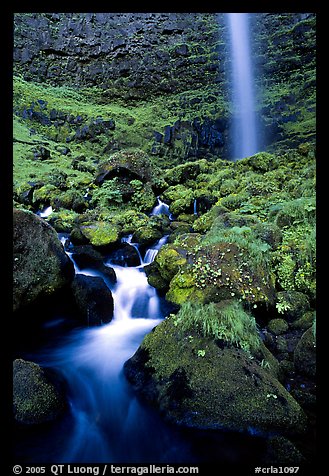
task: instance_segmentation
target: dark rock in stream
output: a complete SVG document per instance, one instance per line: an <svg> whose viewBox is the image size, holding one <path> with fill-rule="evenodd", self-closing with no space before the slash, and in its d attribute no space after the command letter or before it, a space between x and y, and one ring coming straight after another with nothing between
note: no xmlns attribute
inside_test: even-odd
<svg viewBox="0 0 329 476"><path fill-rule="evenodd" d="M133 267L138 266L141 264L140 256L138 252L135 247L127 243L125 243L118 249L112 252L110 256L110 262L116 265Z"/></svg>
<svg viewBox="0 0 329 476"><path fill-rule="evenodd" d="M13 220L13 261L14 265L13 270L13 281L14 285L13 294L13 308L16 310L32 302L40 296L53 294L57 290L68 284L72 281L74 274L74 268L72 263L66 254L55 230L43 219L29 211L14 209Z"/></svg>
<svg viewBox="0 0 329 476"><path fill-rule="evenodd" d="M77 265L81 270L88 268L94 269L102 273L109 280L111 284L116 284L116 275L114 269L104 264L104 259L101 253L96 250L90 245L81 245L79 246L75 246L72 253L72 257Z"/></svg>
<svg viewBox="0 0 329 476"><path fill-rule="evenodd" d="M309 328L302 336L298 343L294 352L294 362L296 370L301 374L310 377L316 377L316 343L314 333L312 328Z"/></svg>
<svg viewBox="0 0 329 476"><path fill-rule="evenodd" d="M29 425L40 424L50 422L55 420L61 416L67 407L64 390L64 384L56 374L52 371L45 370L35 363L21 359L16 359L13 364L13 411L15 421L21 424Z"/></svg>
<svg viewBox="0 0 329 476"><path fill-rule="evenodd" d="M85 323L89 326L95 326L110 322L113 316L114 305L111 291L106 285L104 281L101 277L77 274L74 279L72 285L73 294L79 309L84 319Z"/></svg>

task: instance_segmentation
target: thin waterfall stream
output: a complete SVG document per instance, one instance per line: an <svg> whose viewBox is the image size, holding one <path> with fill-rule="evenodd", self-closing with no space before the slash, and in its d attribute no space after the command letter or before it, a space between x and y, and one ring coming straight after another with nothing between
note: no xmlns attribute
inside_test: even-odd
<svg viewBox="0 0 329 476"><path fill-rule="evenodd" d="M234 160L249 156L258 152L259 150L255 104L254 79L251 56L249 22L249 17L247 13L228 13L228 20L230 37L232 64L231 79L233 92L232 97L234 110L232 142L233 146L233 158Z"/></svg>

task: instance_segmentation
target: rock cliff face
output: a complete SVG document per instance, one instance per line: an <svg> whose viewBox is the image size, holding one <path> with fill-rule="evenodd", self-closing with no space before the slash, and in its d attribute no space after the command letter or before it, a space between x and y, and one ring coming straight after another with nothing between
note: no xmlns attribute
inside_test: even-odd
<svg viewBox="0 0 329 476"><path fill-rule="evenodd" d="M48 82L55 85L62 84L80 86L99 86L109 91L114 96L133 98L147 97L151 94L159 94L182 91L189 88L191 84L201 87L209 82L219 82L219 64L216 50L219 32L214 15L190 13L68 13L62 14L16 14L15 43L14 58L18 71L23 72L26 79Z"/></svg>
<svg viewBox="0 0 329 476"><path fill-rule="evenodd" d="M226 15L221 13L20 13L15 15L14 50L14 71L28 81L56 86L79 88L96 88L98 104L107 104L111 101L124 101L124 106L134 106L161 98L161 110L154 111L155 130L148 134L148 145L142 147L147 153L181 161L193 157L216 156L229 157L228 130L230 123L230 61ZM255 80L261 131L264 147L270 149L291 147L315 139L315 14L307 13L251 14L252 51L257 73ZM119 141L118 147L137 146L135 139L127 137L126 144ZM161 121L161 117L168 118L168 122Z"/></svg>

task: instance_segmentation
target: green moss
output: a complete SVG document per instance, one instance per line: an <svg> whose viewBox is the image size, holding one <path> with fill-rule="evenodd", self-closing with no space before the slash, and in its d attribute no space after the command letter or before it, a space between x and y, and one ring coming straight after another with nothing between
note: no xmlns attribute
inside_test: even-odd
<svg viewBox="0 0 329 476"><path fill-rule="evenodd" d="M170 244L165 244L159 251L155 259L159 272L162 278L168 282L173 278L180 268L182 266L186 263L186 258L175 246Z"/></svg>
<svg viewBox="0 0 329 476"><path fill-rule="evenodd" d="M54 227L57 232L61 232L70 233L76 224L79 214L73 211L69 210L60 210L60 211L52 213L48 219L48 222Z"/></svg>
<svg viewBox="0 0 329 476"><path fill-rule="evenodd" d="M191 266L186 266L178 272L173 278L170 283L169 290L166 295L166 299L172 302L180 305L186 301L190 300L191 301L202 302L204 298L202 291L196 288L196 282L195 277L191 271Z"/></svg>
<svg viewBox="0 0 329 476"><path fill-rule="evenodd" d="M13 397L14 417L17 422L24 424L38 424L54 420L62 413L65 407L65 403L63 397L55 386L47 377L44 370L39 366L32 362L25 361L21 359L15 359L13 369Z"/></svg>
<svg viewBox="0 0 329 476"><path fill-rule="evenodd" d="M288 324L284 319L278 318L270 320L267 326L270 331L271 332L276 335L279 335L285 333L288 329Z"/></svg>
<svg viewBox="0 0 329 476"><path fill-rule="evenodd" d="M175 317L169 317L144 338L141 348L147 357L141 369L137 367L138 381L143 383L143 372L150 376L154 389L152 396L166 417L185 426L212 429L225 428L244 431L251 427L261 431L272 431L279 430L285 433L303 432L305 428L305 416L299 406L279 382L244 351L236 348L221 348L211 339L199 336L195 333L183 332L179 325L175 325ZM179 375L184 375L184 392L179 399L169 390ZM147 388L151 387L148 379L148 387L141 385L140 390L147 393ZM138 357L139 351L131 360L130 365L133 366Z"/></svg>
<svg viewBox="0 0 329 476"><path fill-rule="evenodd" d="M112 224L104 222L97 222L90 225L83 225L80 227L81 231L91 244L99 247L113 244L119 240L119 229Z"/></svg>
<svg viewBox="0 0 329 476"><path fill-rule="evenodd" d="M162 235L161 231L151 222L148 223L148 224L137 229L134 233L134 239L140 244L146 246L153 244L160 239L161 239Z"/></svg>

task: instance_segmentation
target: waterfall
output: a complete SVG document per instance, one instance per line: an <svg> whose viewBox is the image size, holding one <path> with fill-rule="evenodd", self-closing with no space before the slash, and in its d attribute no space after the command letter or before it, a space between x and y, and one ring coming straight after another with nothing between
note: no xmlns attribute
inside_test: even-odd
<svg viewBox="0 0 329 476"><path fill-rule="evenodd" d="M36 214L41 217L44 218L48 217L53 211L52 206L47 206L49 207L45 207L43 210L39 210Z"/></svg>
<svg viewBox="0 0 329 476"><path fill-rule="evenodd" d="M143 262L143 266L147 265L154 261L155 257L157 254L159 250L167 241L169 235L166 235L160 239L153 247L148 249L145 254L145 256Z"/></svg>
<svg viewBox="0 0 329 476"><path fill-rule="evenodd" d="M255 103L253 83L254 81L252 67L250 45L249 20L248 14L244 13L229 13L228 18L230 37L232 64L232 81L233 93L232 97L234 106L232 134L233 148L233 159L235 160L252 155L259 151L257 132L255 109Z"/></svg>
<svg viewBox="0 0 329 476"><path fill-rule="evenodd" d="M197 208L197 201L195 198L193 205L193 211L194 215L198 215Z"/></svg>
<svg viewBox="0 0 329 476"><path fill-rule="evenodd" d="M161 201L159 197L157 197L158 205L154 207L153 212L152 210L151 215L159 215L161 214L168 215L170 219L173 219L172 215L169 209L169 205Z"/></svg>

